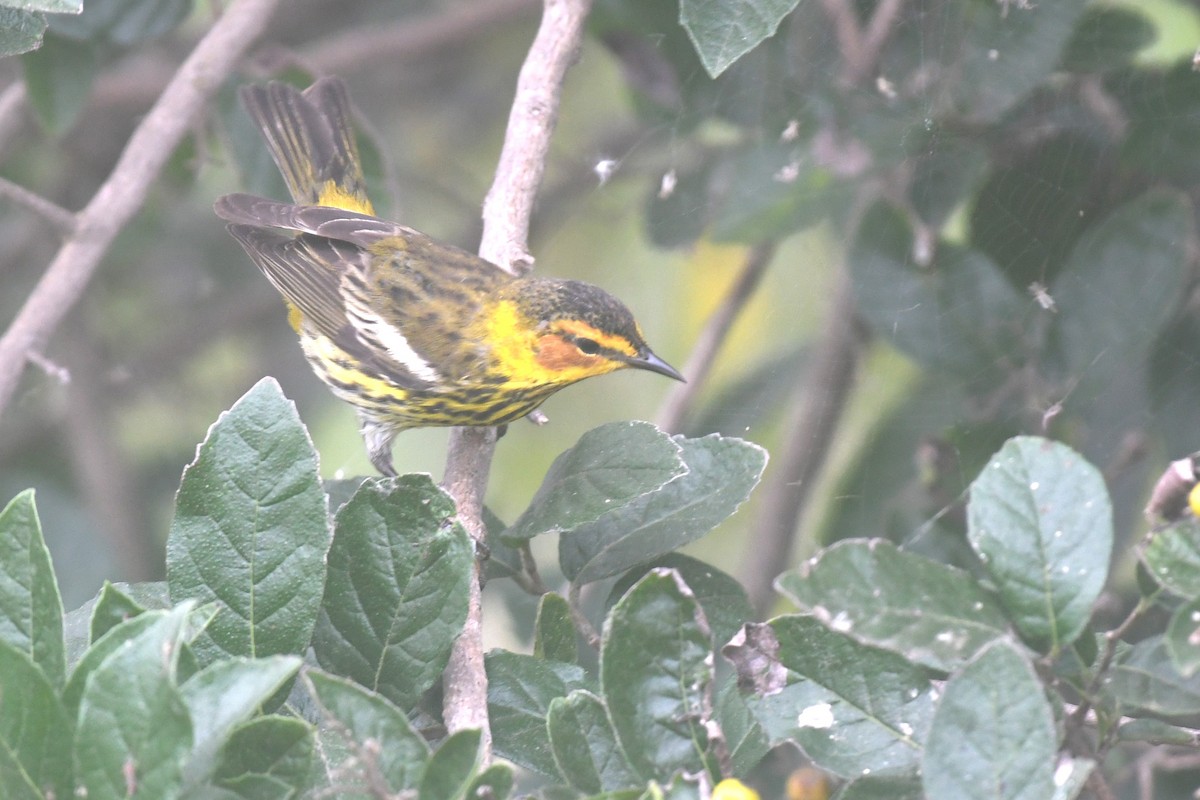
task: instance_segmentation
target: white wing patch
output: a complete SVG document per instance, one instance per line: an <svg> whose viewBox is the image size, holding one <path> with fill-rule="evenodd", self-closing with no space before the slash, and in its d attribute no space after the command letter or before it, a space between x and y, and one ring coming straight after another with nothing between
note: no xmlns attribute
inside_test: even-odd
<svg viewBox="0 0 1200 800"><path fill-rule="evenodd" d="M386 351L392 359L415 377L431 384L436 384L442 381L442 375L414 349L400 330L384 320L361 303L353 302L357 298L349 295L346 306L347 316L359 337L373 349Z"/></svg>

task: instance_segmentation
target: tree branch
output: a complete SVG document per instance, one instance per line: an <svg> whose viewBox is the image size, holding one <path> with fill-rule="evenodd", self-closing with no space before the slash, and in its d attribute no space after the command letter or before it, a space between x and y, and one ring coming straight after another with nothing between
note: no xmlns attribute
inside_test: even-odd
<svg viewBox="0 0 1200 800"><path fill-rule="evenodd" d="M76 225L0 341L0 416L11 401L30 354L41 350L46 341L81 295L116 235L141 208L151 184L194 120L253 41L264 29L279 0L236 0L208 32L177 71L159 99L134 132L110 176L76 218Z"/></svg>
<svg viewBox="0 0 1200 800"><path fill-rule="evenodd" d="M676 384L668 395L658 415L658 427L675 433L689 411L695 398L707 382L717 353L724 342L730 329L759 284L775 252L774 242L755 246L748 254L742 269L720 304L707 321L682 371L689 381L685 384Z"/></svg>
<svg viewBox="0 0 1200 800"><path fill-rule="evenodd" d="M48 221L59 231L65 234L72 230L76 221L75 215L68 210L20 185L0 176L0 195L23 207Z"/></svg>
<svg viewBox="0 0 1200 800"><path fill-rule="evenodd" d="M860 348L850 282L844 264L829 308L825 332L814 353L812 368L804 374L794 412L782 428L790 433L764 487L763 503L743 571L744 583L755 608L762 614L770 605L773 579L789 565L796 526L817 476L825 460L853 382Z"/></svg>
<svg viewBox="0 0 1200 800"><path fill-rule="evenodd" d="M526 244L534 200L541 180L550 139L556 122L564 75L576 56L591 0L545 0L543 18L518 78L513 104L495 178L483 206L483 233L479 253L484 258L515 274L533 263ZM479 580L473 580L468 620L454 646L444 680L443 717L450 732L474 727L483 730L485 760L490 760L490 737L486 702L487 687L483 664L482 625ZM458 428L452 431L443 485L457 503L459 518L478 544L484 542L485 530L481 518L482 502L497 435L495 429Z"/></svg>

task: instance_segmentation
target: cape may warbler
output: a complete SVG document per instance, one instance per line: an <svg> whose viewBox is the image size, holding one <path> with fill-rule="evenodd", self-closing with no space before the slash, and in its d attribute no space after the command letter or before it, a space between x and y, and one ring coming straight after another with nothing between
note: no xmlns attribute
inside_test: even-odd
<svg viewBox="0 0 1200 800"><path fill-rule="evenodd" d="M282 83L244 87L241 98L261 129L295 202L285 203L236 193L219 199L214 210L289 305L289 318L312 368L337 396L355 407L371 462L384 475L394 475L389 447L396 432L415 426L498 426L527 415L557 390L583 379L631 366L682 380L682 376L650 350L635 319L623 303L597 287L580 281L512 275L469 252L438 242L410 228L374 217L351 125L348 94L341 80L325 77L303 92Z"/></svg>

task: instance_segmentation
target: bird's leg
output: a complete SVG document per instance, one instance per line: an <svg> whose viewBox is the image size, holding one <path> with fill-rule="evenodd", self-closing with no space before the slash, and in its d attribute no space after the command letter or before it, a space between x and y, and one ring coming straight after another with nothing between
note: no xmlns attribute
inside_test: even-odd
<svg viewBox="0 0 1200 800"><path fill-rule="evenodd" d="M396 432L395 430L360 414L360 423L362 436L366 445L370 462L384 477L396 477L397 474L393 465L391 450L392 442Z"/></svg>

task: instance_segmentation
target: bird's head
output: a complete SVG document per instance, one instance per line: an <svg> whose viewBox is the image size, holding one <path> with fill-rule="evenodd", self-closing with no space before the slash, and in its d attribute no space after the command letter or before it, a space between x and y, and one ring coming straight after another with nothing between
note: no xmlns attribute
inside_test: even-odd
<svg viewBox="0 0 1200 800"><path fill-rule="evenodd" d="M685 380L680 373L652 352L632 314L622 302L598 287L580 281L525 277L516 281L500 298L499 311L491 320L493 341L505 340L513 343L495 354L514 380L540 384L565 384L624 368L644 369L678 380Z"/></svg>

